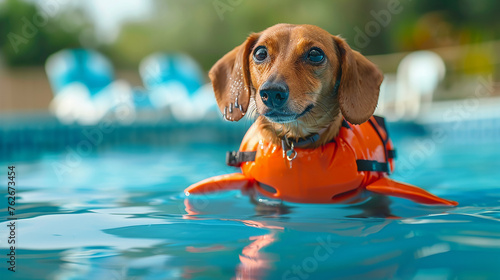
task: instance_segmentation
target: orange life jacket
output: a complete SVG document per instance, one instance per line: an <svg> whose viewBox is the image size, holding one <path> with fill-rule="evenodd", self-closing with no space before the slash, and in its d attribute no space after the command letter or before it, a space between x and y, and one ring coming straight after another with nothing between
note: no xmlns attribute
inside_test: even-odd
<svg viewBox="0 0 500 280"><path fill-rule="evenodd" d="M333 141L315 149L294 148L296 155L293 160L289 160L283 150L282 146L268 143L261 141L250 146L246 140L241 145L239 153L255 153L255 160L241 163L242 172L246 177L255 179L257 183L255 186L261 194L273 198L292 202L307 203L325 203L344 202L358 197L363 187L390 173L393 169L393 160L394 154L393 145L388 136L383 119L378 117L372 117L370 120L360 125L350 125L344 120L338 135ZM242 157L236 153L235 157Z"/></svg>
<svg viewBox="0 0 500 280"><path fill-rule="evenodd" d="M254 125L249 130L245 136L238 152L232 152L228 153L227 161L229 165L241 167L242 173L237 173L213 177L195 184L186 189L186 194L203 193L223 190L255 188L259 193L270 198L299 203L350 203L355 202L366 194L366 190L382 194L402 197L426 204L434 204L457 205L456 202L437 197L420 188L391 180L388 176L394 169L394 148L387 132L383 118L373 116L365 123L358 125L351 125L344 120L338 135L333 141L315 149L299 148L300 144L309 141L314 141L314 137L296 142L293 149L287 145L277 145L265 142ZM255 142L256 137L261 140Z"/></svg>

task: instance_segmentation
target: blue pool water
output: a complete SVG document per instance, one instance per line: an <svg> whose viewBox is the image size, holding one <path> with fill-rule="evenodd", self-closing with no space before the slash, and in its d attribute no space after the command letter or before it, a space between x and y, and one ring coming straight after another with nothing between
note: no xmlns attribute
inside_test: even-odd
<svg viewBox="0 0 500 280"><path fill-rule="evenodd" d="M356 218L362 211L358 208L342 205L313 205L287 204L287 208L256 205L237 191L187 198L182 194L185 187L206 177L235 171L224 164L225 150L237 148L238 144L184 144L165 146L124 146L95 151L81 157L74 157L70 151L42 153L35 158L1 160L0 174L6 174L8 164L15 164L18 180L16 207L17 222L16 273L8 272L6 264L6 197L1 200L1 279L314 279L500 279L500 147L494 143L480 145L454 144L447 140L434 142L430 136L400 137L396 134L396 143L399 149L399 170L393 177L425 188L437 195L460 202L457 208L423 206L404 199L391 199L390 209L395 218ZM8 179L3 175L0 181L4 187Z"/></svg>

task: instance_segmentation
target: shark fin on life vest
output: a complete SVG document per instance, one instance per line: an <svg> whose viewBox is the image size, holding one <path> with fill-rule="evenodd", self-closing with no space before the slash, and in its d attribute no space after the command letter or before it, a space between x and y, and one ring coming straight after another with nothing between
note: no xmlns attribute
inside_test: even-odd
<svg viewBox="0 0 500 280"><path fill-rule="evenodd" d="M250 181L246 176L241 173L231 173L233 174L228 174L216 176L209 178L194 184L189 187L185 190L185 195L196 194L211 193L215 192L231 190L239 190L247 187Z"/></svg>
<svg viewBox="0 0 500 280"><path fill-rule="evenodd" d="M415 186L408 184L395 181L389 178L384 177L384 178L379 179L367 186L366 189L373 192L381 194L409 199L416 202L425 204L440 205L444 205L455 206L459 204L454 201L444 199L436 196L430 193L425 190Z"/></svg>

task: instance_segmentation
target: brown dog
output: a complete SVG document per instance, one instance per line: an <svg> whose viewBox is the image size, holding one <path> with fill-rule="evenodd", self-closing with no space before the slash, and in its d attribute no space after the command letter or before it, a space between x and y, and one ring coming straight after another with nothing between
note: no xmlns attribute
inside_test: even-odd
<svg viewBox="0 0 500 280"><path fill-rule="evenodd" d="M271 142L278 144L283 137L294 139L305 138L312 134L319 133L321 138L308 146L318 147L332 140L338 133L343 117L352 124L359 124L365 122L372 116L377 104L380 85L384 77L376 66L358 52L352 50L342 38L335 36L316 26L304 25L278 24L259 33L250 35L245 42L227 54L214 65L209 74L212 81L218 105L227 120L238 121L247 111L252 99L255 103L257 112L259 116L256 122ZM337 95L334 88L340 76L340 84Z"/></svg>
<svg viewBox="0 0 500 280"><path fill-rule="evenodd" d="M245 42L227 54L215 64L209 73L219 107L227 120L238 121L246 114L249 106L253 104L258 117L243 139L239 151L228 154L228 164L241 167L242 172L218 176L201 181L186 189L186 194L235 189L255 191L269 198L294 202L317 203L351 203L361 201L373 193L403 197L427 204L456 205L456 202L437 197L418 187L394 181L388 177L394 167L394 150L382 118L372 116L377 104L380 85L384 77L374 64L348 46L344 40L317 27L309 25L278 24L260 33L250 35Z"/></svg>

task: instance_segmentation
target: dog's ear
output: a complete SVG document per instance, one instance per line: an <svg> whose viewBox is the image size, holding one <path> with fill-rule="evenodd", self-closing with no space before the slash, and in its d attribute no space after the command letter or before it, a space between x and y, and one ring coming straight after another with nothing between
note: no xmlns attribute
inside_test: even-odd
<svg viewBox="0 0 500 280"><path fill-rule="evenodd" d="M376 65L371 62L357 51L352 50L344 40L333 35L334 42L338 47L341 71L341 79L338 91L338 100L341 111L346 120L354 124L360 124L368 120L373 114L377 106L379 94L379 89L383 79L383 75Z"/></svg>
<svg viewBox="0 0 500 280"><path fill-rule="evenodd" d="M251 83L249 69L249 59L250 53L255 43L259 36L258 34L251 34L243 44L235 48L220 59L211 69L209 74L213 87L218 105L226 120L237 121L241 119L245 114L248 108L249 104L251 90L250 85Z"/></svg>

